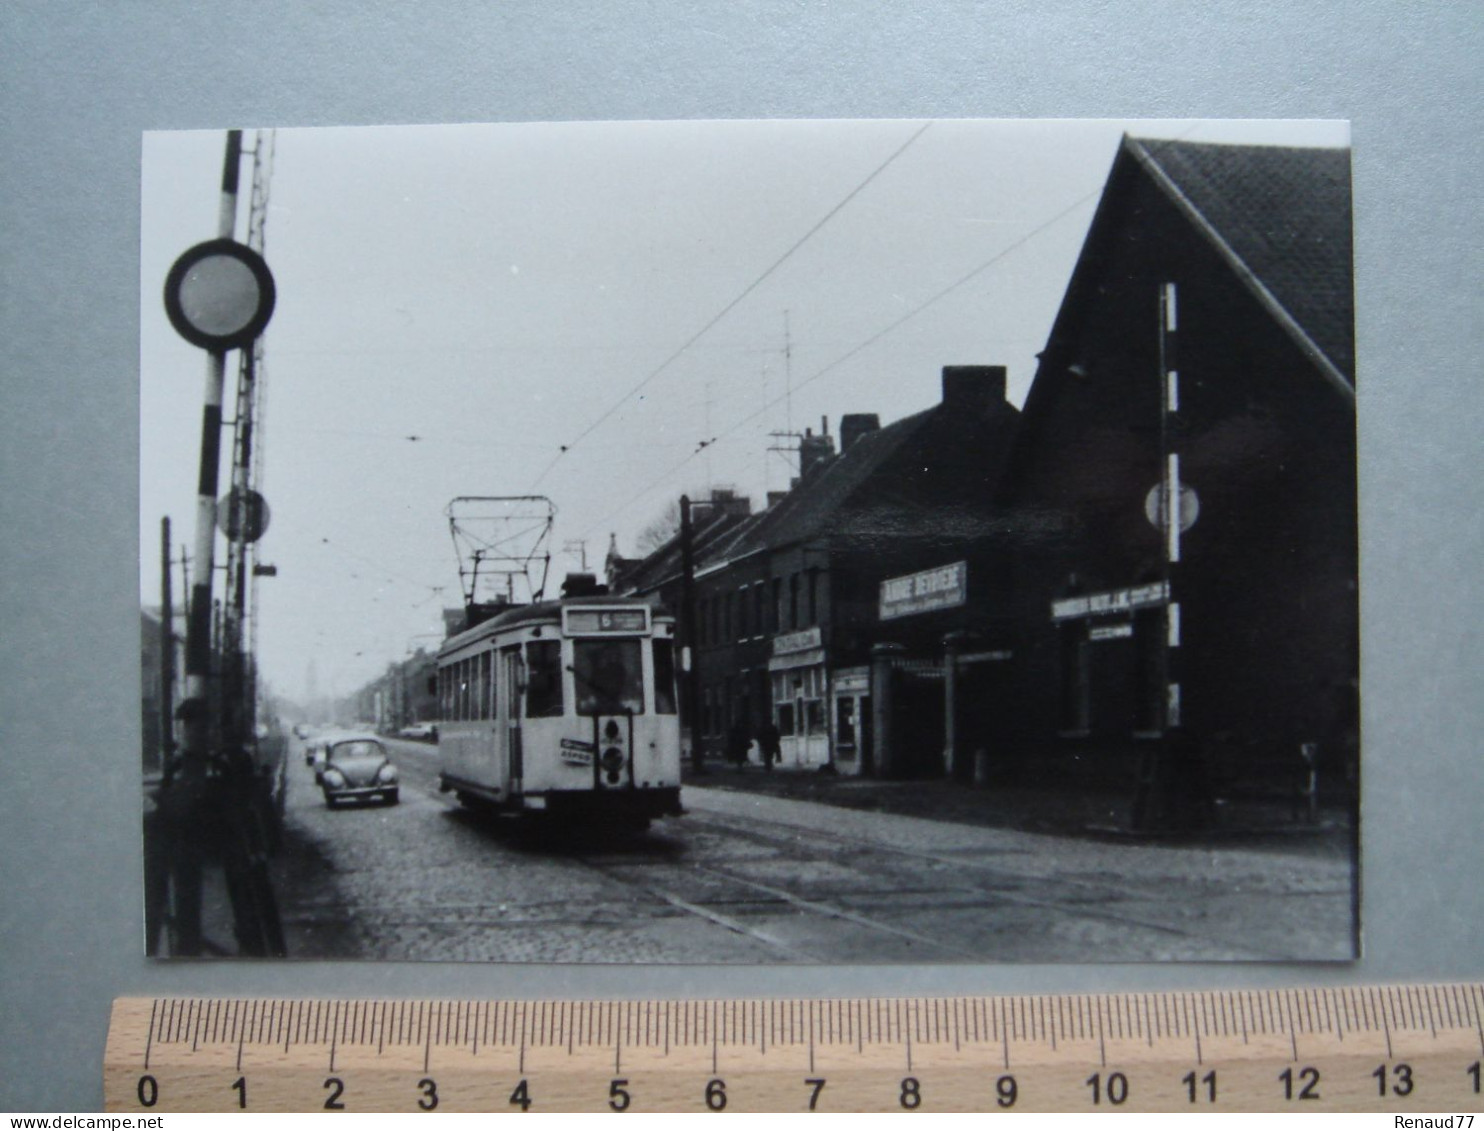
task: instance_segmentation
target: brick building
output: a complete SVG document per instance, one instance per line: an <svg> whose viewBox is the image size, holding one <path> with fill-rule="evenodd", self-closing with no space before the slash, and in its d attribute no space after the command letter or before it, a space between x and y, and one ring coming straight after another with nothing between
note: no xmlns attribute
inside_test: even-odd
<svg viewBox="0 0 1484 1131"><path fill-rule="evenodd" d="M993 366L946 367L941 404L882 428L874 414L848 414L841 419L838 456L827 433L807 436L801 454L801 478L788 492L772 495L765 510L698 527L695 560L701 741L711 755L724 755L729 735L740 728L755 736L766 720L778 726L784 765L904 776L942 773L944 749L944 637L970 622L990 624L1002 615L1000 584L1007 568L996 532L994 489L1018 416L1005 399L1005 370ZM678 548L671 546L611 580L623 592L648 593L678 607ZM920 584L924 595L888 596ZM892 724L906 715L921 721L910 728Z"/></svg>
<svg viewBox="0 0 1484 1131"><path fill-rule="evenodd" d="M1285 780L1313 754L1331 778L1354 773L1358 730L1358 644L1354 337L1349 150L1216 145L1124 139L1038 369L999 495L1018 531L1008 588L1015 602L1013 686L1017 707L986 734L997 754L1023 765L1081 763L1090 772L1130 777L1140 747L1179 726L1196 740L1219 777L1240 785Z"/></svg>

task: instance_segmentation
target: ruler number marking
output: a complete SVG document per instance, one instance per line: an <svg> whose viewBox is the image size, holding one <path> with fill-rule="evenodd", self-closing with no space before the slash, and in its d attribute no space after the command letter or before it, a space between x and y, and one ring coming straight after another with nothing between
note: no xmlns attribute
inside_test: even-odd
<svg viewBox="0 0 1484 1131"><path fill-rule="evenodd" d="M1012 1107L1018 1098L1018 1083L1013 1075L1007 1074L999 1076L996 1082L996 1102L999 1107L1006 1108Z"/></svg>
<svg viewBox="0 0 1484 1131"><path fill-rule="evenodd" d="M1129 1081L1124 1073L1116 1071L1108 1074L1105 1081L1100 1073L1094 1073L1083 1082L1092 1090L1092 1101L1094 1105L1100 1105L1104 1094L1111 1105L1118 1106L1127 1101L1129 1093Z"/></svg>
<svg viewBox="0 0 1484 1131"><path fill-rule="evenodd" d="M1206 1103L1215 1103L1217 1096L1217 1076L1215 1070L1210 1070L1198 1079L1196 1071L1191 1071L1184 1076L1181 1081L1188 1088L1188 1101L1192 1104L1197 1103L1199 1093L1198 1084L1205 1086Z"/></svg>
<svg viewBox="0 0 1484 1131"><path fill-rule="evenodd" d="M245 1075L241 1075L232 1083L231 1088L237 1092L237 1106L239 1110L245 1110L247 1107L247 1089Z"/></svg>
<svg viewBox="0 0 1484 1131"><path fill-rule="evenodd" d="M804 1080L805 1085L811 1088L808 1104L808 1110L812 1112L816 1110L819 1097L827 1082L825 1078L810 1077Z"/></svg>
<svg viewBox="0 0 1484 1131"><path fill-rule="evenodd" d="M1321 1075L1317 1067L1305 1066L1299 1070L1297 1079L1301 1086L1295 1097L1295 1074L1292 1068L1285 1069L1278 1078L1284 1085L1285 1100L1317 1101L1322 1097L1317 1090Z"/></svg>
<svg viewBox="0 0 1484 1131"><path fill-rule="evenodd" d="M628 1078L616 1078L610 1081L608 1106L612 1111L619 1112L627 1110L631 1102L631 1094L625 1089L629 1082Z"/></svg>
<svg viewBox="0 0 1484 1131"><path fill-rule="evenodd" d="M338 1077L332 1076L324 1081L323 1088L330 1092L323 1106L323 1110L345 1110L346 1105L341 1099L345 1091L344 1081Z"/></svg>
<svg viewBox="0 0 1484 1131"><path fill-rule="evenodd" d="M704 1097L706 1106L713 1111L723 1111L727 1105L727 1098L724 1079L712 1078L706 1086Z"/></svg>
<svg viewBox="0 0 1484 1131"><path fill-rule="evenodd" d="M1414 1089L1413 1071L1410 1065L1405 1063L1399 1063L1392 1066L1391 1074L1393 1078L1389 1090L1390 1094L1403 1097L1411 1094ZM1378 1081L1378 1095L1384 1098L1388 1095L1387 1064L1381 1064L1370 1075Z"/></svg>
<svg viewBox="0 0 1484 1131"><path fill-rule="evenodd" d="M1465 1074L1471 1078L1472 1084L1472 1090L1475 1095L1481 1094L1481 1061L1476 1060L1465 1070Z"/></svg>
<svg viewBox="0 0 1484 1131"><path fill-rule="evenodd" d="M899 1104L903 1109L912 1110L918 1108L922 1101L921 1085L918 1079L912 1076L906 1076L901 1082L901 1089L899 1095Z"/></svg>
<svg viewBox="0 0 1484 1131"><path fill-rule="evenodd" d="M508 1101L510 1105L519 1106L523 1112L529 1110L534 1101L530 1093L527 1079L522 1078L512 1092Z"/></svg>

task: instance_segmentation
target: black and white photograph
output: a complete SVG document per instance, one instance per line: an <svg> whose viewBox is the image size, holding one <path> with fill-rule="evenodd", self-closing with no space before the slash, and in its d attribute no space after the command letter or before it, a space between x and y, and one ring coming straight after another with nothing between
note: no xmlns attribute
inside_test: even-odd
<svg viewBox="0 0 1484 1131"><path fill-rule="evenodd" d="M143 950L155 958L634 964L1349 962L1360 956L1360 609L1350 128L1343 120L832 120L591 122L156 131L142 135L139 375Z"/></svg>

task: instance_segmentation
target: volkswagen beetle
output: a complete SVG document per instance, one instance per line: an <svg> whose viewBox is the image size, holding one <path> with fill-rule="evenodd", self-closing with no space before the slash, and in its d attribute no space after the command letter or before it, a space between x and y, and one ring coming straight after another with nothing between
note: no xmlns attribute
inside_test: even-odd
<svg viewBox="0 0 1484 1131"><path fill-rule="evenodd" d="M318 769L317 774L327 806L334 808L340 801L379 800L387 804L396 804L399 799L398 773L381 742L372 734L339 735L325 743L322 763Z"/></svg>

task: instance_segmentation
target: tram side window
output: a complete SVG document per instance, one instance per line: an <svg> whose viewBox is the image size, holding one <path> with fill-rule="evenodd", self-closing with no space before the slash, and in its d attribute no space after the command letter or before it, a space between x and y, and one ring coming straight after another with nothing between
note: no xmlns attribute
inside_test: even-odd
<svg viewBox="0 0 1484 1131"><path fill-rule="evenodd" d="M493 653L489 652L480 653L479 661L480 671L480 690L479 694L480 710L480 718L485 719L495 718L493 671L494 673Z"/></svg>
<svg viewBox="0 0 1484 1131"><path fill-rule="evenodd" d="M543 640L527 643L527 656L526 717L560 717L564 711L560 640Z"/></svg>
<svg viewBox="0 0 1484 1131"><path fill-rule="evenodd" d="M643 714L643 688L641 652L641 641L636 639L622 640L582 639L574 643L574 677L578 715Z"/></svg>
<svg viewBox="0 0 1484 1131"><path fill-rule="evenodd" d="M657 714L676 714L676 691L674 650L672 641L668 639L653 639L653 650L655 690L655 710Z"/></svg>

